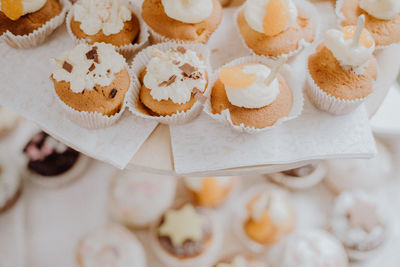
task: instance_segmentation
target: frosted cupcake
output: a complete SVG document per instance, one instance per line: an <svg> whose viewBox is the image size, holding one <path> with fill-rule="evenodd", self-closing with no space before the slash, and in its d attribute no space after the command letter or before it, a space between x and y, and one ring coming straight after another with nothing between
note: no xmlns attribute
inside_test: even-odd
<svg viewBox="0 0 400 267"><path fill-rule="evenodd" d="M18 200L22 192L23 187L19 171L17 167L12 163L8 160L2 159L7 155L2 155L0 161L0 214L10 209Z"/></svg>
<svg viewBox="0 0 400 267"><path fill-rule="evenodd" d="M269 265L261 261L254 259L250 257L246 257L242 255L236 255L236 256L226 259L222 259L215 264L214 267L266 267Z"/></svg>
<svg viewBox="0 0 400 267"><path fill-rule="evenodd" d="M158 224L153 231L152 236L153 243L152 246L157 257L167 266L185 267L194 266L211 266L216 259L217 254L222 244L222 229L220 229L216 221L206 214L203 210L194 207L190 204L186 204L178 208L169 209L163 216Z"/></svg>
<svg viewBox="0 0 400 267"><path fill-rule="evenodd" d="M326 173L326 169L324 165L320 162L315 162L301 167L267 175L271 180L277 183L285 186L291 189L297 190L298 189L303 189L311 187L317 184L325 177Z"/></svg>
<svg viewBox="0 0 400 267"><path fill-rule="evenodd" d="M26 175L34 182L43 186L52 188L59 187L70 183L80 177L86 168L89 161L87 157L59 142L44 132L40 132L35 135L32 138L25 147L23 151L27 162L26 171Z"/></svg>
<svg viewBox="0 0 400 267"><path fill-rule="evenodd" d="M16 126L19 119L18 115L17 115L13 112L5 108L1 107L0 108L0 136L6 133L12 129Z"/></svg>
<svg viewBox="0 0 400 267"><path fill-rule="evenodd" d="M222 9L219 0L144 0L142 6L142 16L144 20L150 28L154 41L159 42L167 40L173 40L185 42L196 42L207 43L211 35L219 25L222 19Z"/></svg>
<svg viewBox="0 0 400 267"><path fill-rule="evenodd" d="M186 177L183 179L185 186L192 194L195 200L196 204L206 207L217 207L224 203L233 188L235 182L234 177L227 176L225 177L206 177L202 178L198 177Z"/></svg>
<svg viewBox="0 0 400 267"><path fill-rule="evenodd" d="M132 172L125 171L114 177L111 182L109 192L109 201L110 211L113 217L120 222L130 227L145 227L159 219L163 212L170 207L175 196L176 186L176 180L172 177L132 173Z"/></svg>
<svg viewBox="0 0 400 267"><path fill-rule="evenodd" d="M255 54L271 57L278 57L282 55L290 55L300 50L304 45L304 43L311 43L315 37L315 26L309 17L305 14L303 9L296 7L295 3L291 0L248 0L240 10L237 16L236 21L238 27L242 38L247 47L252 50Z"/></svg>
<svg viewBox="0 0 400 267"><path fill-rule="evenodd" d="M133 233L121 226L113 224L92 231L81 238L78 245L77 252L77 262L79 267L97 267L102 266L125 267L129 267L133 266L138 267L146 267L146 256L143 247Z"/></svg>
<svg viewBox="0 0 400 267"><path fill-rule="evenodd" d="M17 48L26 48L34 46L44 41L46 37L52 33L55 29L63 23L67 11L71 4L66 0L15 0L17 1L2 0L0 8L0 40L3 39L10 45Z"/></svg>
<svg viewBox="0 0 400 267"><path fill-rule="evenodd" d="M372 35L378 48L385 47L392 44L400 42L400 2L396 0L338 0L336 7L336 12L342 26L354 25L357 23L357 19L360 15L364 15L366 19L365 27Z"/></svg>
<svg viewBox="0 0 400 267"><path fill-rule="evenodd" d="M357 26L347 26L339 30L331 29L326 32L324 42L319 45L314 53L308 58L308 80L307 93L312 103L318 108L324 111L337 115L349 113L358 107L373 90L374 81L376 80L378 71L376 61L373 55L375 44L371 34L363 27L365 19L361 16Z"/></svg>
<svg viewBox="0 0 400 267"><path fill-rule="evenodd" d="M95 43L94 45L80 44L71 50L63 53L60 57L54 60L55 68L51 76L56 94L70 119L84 127L91 128L96 128L109 126L116 121L124 110L124 102L125 96L131 85L131 80L127 64L123 56L116 52L112 45L103 43Z"/></svg>
<svg viewBox="0 0 400 267"><path fill-rule="evenodd" d="M332 233L343 243L348 253L349 258L355 260L363 260L375 254L383 244L387 233L387 226L382 217L382 211L378 209L377 204L372 197L367 194L357 191L359 192L347 192L343 193L336 198L332 212L332 216L330 225Z"/></svg>

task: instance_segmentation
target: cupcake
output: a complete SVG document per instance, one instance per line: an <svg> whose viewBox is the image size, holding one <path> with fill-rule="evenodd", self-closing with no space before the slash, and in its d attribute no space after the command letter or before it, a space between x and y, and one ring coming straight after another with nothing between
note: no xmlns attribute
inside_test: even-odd
<svg viewBox="0 0 400 267"><path fill-rule="evenodd" d="M254 259L250 257L246 257L242 255L237 255L235 256L227 259L223 259L219 261L213 266L216 267L267 267L268 265L258 260Z"/></svg>
<svg viewBox="0 0 400 267"><path fill-rule="evenodd" d="M373 90L374 81L376 80L378 71L377 67L377 63L373 55L375 44L371 34L363 27L364 19L361 15L357 26L345 26L341 30L331 29L326 32L324 42L319 45L316 50L308 59L308 80L307 93L312 103L318 108L324 111L337 115L346 114L357 108Z"/></svg>
<svg viewBox="0 0 400 267"><path fill-rule="evenodd" d="M0 108L0 136L5 133L9 131L15 127L18 122L19 118L15 113L5 108L1 107Z"/></svg>
<svg viewBox="0 0 400 267"><path fill-rule="evenodd" d="M183 179L185 187L191 192L197 205L208 207L217 207L223 203L228 197L233 188L235 182L234 177L227 176L223 177L206 177L202 178L198 177L186 177Z"/></svg>
<svg viewBox="0 0 400 267"><path fill-rule="evenodd" d="M5 153L0 161L0 214L10 209L18 200L22 192L23 185L21 179L20 174L17 167L8 160L4 158L6 156Z"/></svg>
<svg viewBox="0 0 400 267"><path fill-rule="evenodd" d="M173 200L174 200L176 188L176 180L172 177L133 173L125 170L111 180L109 191L109 201L110 211L113 217L118 221L132 228L145 227L159 219L163 212L171 205Z"/></svg>
<svg viewBox="0 0 400 267"><path fill-rule="evenodd" d="M366 19L365 27L371 34L375 41L377 48L385 47L395 43L400 43L400 2L397 0L337 0L336 11L342 26L357 25L357 19L360 15L364 15Z"/></svg>
<svg viewBox="0 0 400 267"><path fill-rule="evenodd" d="M243 41L248 48L255 54L271 57L278 57L282 55L292 55L300 50L307 43L311 43L315 38L315 28L316 26L306 12L313 8L308 6L295 6L298 1L286 0L248 0L238 12L236 19L237 26Z"/></svg>
<svg viewBox="0 0 400 267"><path fill-rule="evenodd" d="M222 244L222 231L216 221L199 208L196 208L189 203L177 208L172 208L166 211L159 222L153 230L152 237L153 242L152 246L156 255L164 265L178 267L201 266L211 266L216 259L217 254Z"/></svg>
<svg viewBox="0 0 400 267"><path fill-rule="evenodd" d="M17 48L26 48L35 46L43 42L47 36L51 34L55 29L63 23L66 13L70 6L70 3L66 0L18 0L14 1L8 0L2 0L0 8L0 40L3 39L11 46Z"/></svg>
<svg viewBox="0 0 400 267"><path fill-rule="evenodd" d="M97 128L109 126L117 120L122 113L125 107L124 102L125 96L131 85L131 80L127 64L123 56L116 52L112 45L103 43L95 43L94 45L80 44L71 50L63 53L60 57L54 60L55 69L51 76L54 86L57 99L60 101L70 119L84 127L91 128Z"/></svg>
<svg viewBox="0 0 400 267"><path fill-rule="evenodd" d="M280 247L281 251L278 252L279 257L275 257L277 264L273 266L296 267L319 267L324 266L341 267L345 267L349 266L347 256L342 244L330 234L323 230L315 229L311 230L303 230L289 237Z"/></svg>
<svg viewBox="0 0 400 267"><path fill-rule="evenodd" d="M206 47L199 45L193 45L183 46L173 43L164 43L158 45L152 46L140 52L134 59L132 66L134 72L140 80L128 98L128 105L131 111L136 115L145 118L168 124L178 124L186 122L193 119L198 116L201 111L206 98L208 83L208 76L211 71L208 62L209 53Z"/></svg>
<svg viewBox="0 0 400 267"><path fill-rule="evenodd" d="M344 192L335 199L330 226L332 232L344 245L348 253L349 258L353 260L363 260L373 255L383 245L387 232L387 226L383 219L381 210L378 209L377 204L370 195L358 191L356 192Z"/></svg>
<svg viewBox="0 0 400 267"><path fill-rule="evenodd" d="M280 172L266 175L272 180L277 183L285 186L291 189L297 190L298 189L303 189L311 187L317 184L325 177L326 173L326 168L322 163L318 161L301 167Z"/></svg>
<svg viewBox="0 0 400 267"><path fill-rule="evenodd" d="M27 161L26 174L32 181L40 185L51 188L61 187L61 186L66 185L79 178L87 166L89 159L85 156L61 143L44 132L40 132L35 135L32 138L25 147L23 151Z"/></svg>
<svg viewBox="0 0 400 267"><path fill-rule="evenodd" d="M105 266L122 267L128 267L132 266L139 267L146 267L146 256L143 247L133 233L123 227L116 224L111 224L95 230L82 237L78 245L77 252L77 262L79 267Z"/></svg>
<svg viewBox="0 0 400 267"><path fill-rule="evenodd" d="M222 19L222 8L219 0L148 0L144 0L142 6L142 16L144 20L149 27L154 41L159 42L167 40L174 40L182 42L194 42L207 43L210 37L220 24Z"/></svg>

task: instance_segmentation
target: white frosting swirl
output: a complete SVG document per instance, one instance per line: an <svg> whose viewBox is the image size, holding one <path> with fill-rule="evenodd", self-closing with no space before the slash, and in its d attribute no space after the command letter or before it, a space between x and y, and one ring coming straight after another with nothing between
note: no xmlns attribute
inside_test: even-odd
<svg viewBox="0 0 400 267"><path fill-rule="evenodd" d="M108 86L113 82L116 73L120 72L126 65L125 59L121 54L117 53L112 45L103 43L96 43L92 45L84 44L80 44L71 50L63 53L58 59L54 60L55 65L55 69L53 73L53 78L58 81L65 81L70 83L70 89L76 93L80 93L85 90L92 90L96 85L103 86ZM86 55L93 47L97 47L98 63L91 59L88 59ZM72 66L72 71L70 72L63 68L64 62L66 62ZM93 64L96 67L92 70L90 70Z"/></svg>
<svg viewBox="0 0 400 267"><path fill-rule="evenodd" d="M289 221L292 217L292 209L291 204L287 196L283 191L277 190L273 190L269 192L264 192L254 204L252 210L251 216L254 221L258 221L262 214L267 210L271 219L275 225L280 225L284 224Z"/></svg>
<svg viewBox="0 0 400 267"><path fill-rule="evenodd" d="M345 40L343 32L335 29L331 29L326 32L324 41L325 45L333 54L335 58L339 61L341 65L345 66L349 66L358 67L368 62L369 59L371 58L375 48L375 43L369 48L360 43L358 46L353 46L352 39Z"/></svg>
<svg viewBox="0 0 400 267"><path fill-rule="evenodd" d="M204 20L210 16L212 12L213 8L213 0L162 0L162 4L164 7L165 12L167 16L176 20L186 23L198 23Z"/></svg>
<svg viewBox="0 0 400 267"><path fill-rule="evenodd" d="M88 35L96 35L101 29L106 36L118 33L122 30L124 26L124 22L131 20L132 14L128 7L120 3L120 0L82 0L74 5L74 19L79 22L81 22L80 28Z"/></svg>
<svg viewBox="0 0 400 267"><path fill-rule="evenodd" d="M269 0L247 0L245 4L244 14L246 21L251 28L256 31L260 33L264 33L263 25L263 21L266 14L266 8ZM292 0L284 0L288 3L290 18L289 23L285 29L292 26L296 25L296 22L298 14L297 9L295 5Z"/></svg>
<svg viewBox="0 0 400 267"><path fill-rule="evenodd" d="M182 104L187 102L191 99L192 89L197 88L203 92L207 84L206 73L206 65L198 56L195 51L188 50L184 53L179 52L171 49L162 56L154 56L147 65L146 72L143 82L146 87L151 90L150 94L154 99L158 101L171 99L175 104ZM185 76L180 68L184 66L186 63L197 69L193 73L199 78L189 77ZM169 84L165 83L171 79L171 77L175 77L173 82Z"/></svg>
<svg viewBox="0 0 400 267"><path fill-rule="evenodd" d="M359 4L361 9L365 10L367 13L376 18L386 20L390 20L395 18L400 12L400 1L398 0L361 0Z"/></svg>
<svg viewBox="0 0 400 267"><path fill-rule="evenodd" d="M41 9L45 4L47 0L22 0L23 11L22 12L22 16L27 14L35 12ZM1 0L0 2L0 11L1 9Z"/></svg>
<svg viewBox="0 0 400 267"><path fill-rule="evenodd" d="M271 71L267 66L260 64L255 64L251 65L247 65L242 68L242 71L247 74L257 74L257 79L254 83L247 87L243 88L231 88L225 85L226 94L231 104L239 107L250 108L260 108L268 105L272 103L276 98L279 94L279 81L275 78L268 86L265 82L266 77L267 78Z"/></svg>

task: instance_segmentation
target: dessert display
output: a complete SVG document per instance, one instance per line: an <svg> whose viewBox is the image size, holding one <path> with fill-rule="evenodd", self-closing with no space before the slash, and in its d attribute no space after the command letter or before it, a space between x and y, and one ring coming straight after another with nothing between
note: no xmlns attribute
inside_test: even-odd
<svg viewBox="0 0 400 267"><path fill-rule="evenodd" d="M228 259L223 259L219 261L213 266L216 267L268 267L268 264L262 262L258 260L243 256L244 255L237 255Z"/></svg>
<svg viewBox="0 0 400 267"><path fill-rule="evenodd" d="M70 183L80 177L86 168L89 160L87 157L58 141L44 132L39 132L32 137L23 150L27 162L26 165L26 176L36 183L43 186L51 188L61 187Z"/></svg>
<svg viewBox="0 0 400 267"><path fill-rule="evenodd" d="M154 230L153 244L152 246L156 255L165 265L178 267L183 266L211 266L215 261L222 242L222 231L214 220L202 210L190 204L186 204L177 208L172 208L166 211L162 217L159 223Z"/></svg>
<svg viewBox="0 0 400 267"><path fill-rule="evenodd" d="M292 55L300 51L306 43L314 42L316 29L317 25L313 25L313 20L308 16L307 9L301 6L297 6L300 1L286 0L247 0L237 15L236 22L241 36L246 46L255 54L276 58L282 55Z"/></svg>
<svg viewBox="0 0 400 267"><path fill-rule="evenodd" d="M0 106L0 136L5 133L7 132L15 127L19 119L19 116L13 112L6 108L4 108Z"/></svg>
<svg viewBox="0 0 400 267"><path fill-rule="evenodd" d="M365 18L362 14L359 18L357 26L345 26L340 30L332 29L327 31L325 35L324 42L317 47L315 53L311 55L308 60L308 81L307 92L310 99L316 107L324 111L337 115L346 114L357 108L373 90L373 86L377 76L377 64L373 54L375 47L374 39L368 31L364 28Z"/></svg>
<svg viewBox="0 0 400 267"><path fill-rule="evenodd" d="M125 102L124 104L125 96L131 85L131 80L127 64L123 56L116 52L112 45L103 43L96 43L92 45L84 44L80 44L71 50L65 52L58 58L54 60L54 70L51 76L56 94L67 114L71 120L87 128L99 128L108 126L116 122L124 110Z"/></svg>
<svg viewBox="0 0 400 267"><path fill-rule="evenodd" d="M35 46L43 42L47 36L51 34L55 29L63 23L66 13L70 6L70 3L66 0L20 0L14 1L6 0L2 0L0 10L0 40L4 40L11 46L17 48L27 48Z"/></svg>
<svg viewBox="0 0 400 267"><path fill-rule="evenodd" d="M110 184L109 193L109 199L110 213L115 219L131 228L145 227L158 220L165 210L170 207L175 197L176 185L176 180L172 177L168 177L144 174L138 174L134 172L124 171L113 178Z"/></svg>
<svg viewBox="0 0 400 267"><path fill-rule="evenodd" d="M393 170L392 158L385 145L377 140L377 148L378 152L376 156L371 159L339 159L329 160L324 163L327 169L327 174L324 182L333 192L338 194L344 191L349 191L357 189L372 190L390 178Z"/></svg>
<svg viewBox="0 0 400 267"><path fill-rule="evenodd" d="M268 174L268 178L277 183L285 186L291 189L303 189L311 187L317 184L323 180L326 174L326 167L320 162L318 161L313 163L293 169L288 170L276 173Z"/></svg>
<svg viewBox="0 0 400 267"><path fill-rule="evenodd" d="M183 179L185 187L191 192L193 196L195 201L199 206L210 207L217 207L224 203L227 198L232 190L235 182L235 177L226 176L224 177L206 177L202 178L198 177L186 177Z"/></svg>
<svg viewBox="0 0 400 267"><path fill-rule="evenodd" d="M364 15L366 19L365 27L371 34L375 41L377 48L383 48L395 43L400 42L400 2L396 0L338 0L336 6L336 12L339 18L340 24L343 26L355 25L357 23L357 19L360 15Z"/></svg>
<svg viewBox="0 0 400 267"><path fill-rule="evenodd" d="M105 266L122 267L130 267L128 266L142 267L146 267L146 256L143 247L133 233L121 226L115 224L111 224L94 230L82 237L78 245L77 252L77 262L79 267Z"/></svg>
<svg viewBox="0 0 400 267"><path fill-rule="evenodd" d="M23 186L19 171L13 162L5 159L6 154L1 155L0 164L0 215L10 209L18 200L22 192Z"/></svg>
<svg viewBox="0 0 400 267"><path fill-rule="evenodd" d="M154 41L159 42L170 40L174 40L184 42L194 42L207 43L210 37L220 24L222 19L222 9L219 0L144 0L142 6L142 17L150 29L151 34Z"/></svg>

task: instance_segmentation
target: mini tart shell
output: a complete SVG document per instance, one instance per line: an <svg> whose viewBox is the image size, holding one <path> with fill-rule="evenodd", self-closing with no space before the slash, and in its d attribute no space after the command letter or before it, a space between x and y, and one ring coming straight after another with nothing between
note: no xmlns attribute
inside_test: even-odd
<svg viewBox="0 0 400 267"><path fill-rule="evenodd" d="M185 23L168 17L164 10L161 0L144 0L142 6L142 16L147 25L149 26L153 42L160 42L172 40L187 42L194 42L207 43L210 37L220 24L222 19L222 8L219 0L213 0L213 10L211 15L200 23Z"/></svg>
<svg viewBox="0 0 400 267"><path fill-rule="evenodd" d="M342 26L355 25L357 24L358 17L361 15L365 15L365 28L370 32L374 39L376 44L376 48L378 49L386 47L392 44L399 43L400 41L400 13L394 19L388 20L384 20L376 18L370 15L365 11L359 7L360 0L338 0L336 6L336 12L338 16L340 25Z"/></svg>

